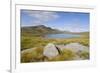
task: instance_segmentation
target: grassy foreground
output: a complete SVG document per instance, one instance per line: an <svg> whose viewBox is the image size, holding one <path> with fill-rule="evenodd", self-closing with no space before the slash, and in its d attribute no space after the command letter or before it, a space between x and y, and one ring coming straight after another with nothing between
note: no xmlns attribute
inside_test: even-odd
<svg viewBox="0 0 100 73"><path fill-rule="evenodd" d="M75 42L80 43L86 46L89 46L89 38L87 37L74 38L64 39L51 39L39 37L31 37L25 36L27 37L23 36L21 38L21 50L24 50L29 48L38 47L43 47L49 43L60 44L66 44Z"/></svg>
<svg viewBox="0 0 100 73"><path fill-rule="evenodd" d="M62 52L61 55L56 56L55 58L49 59L44 56L43 55L43 50L45 46L49 43L60 44L66 44L64 45L71 43L76 42L89 47L89 36L87 35L83 35L79 38L75 38L63 39L52 39L44 38L40 36L21 36L21 51L25 51L26 52L21 53L21 62L23 63L36 62L51 61L64 61L68 60L66 61L70 60L74 60L76 56L77 59L77 55L79 55L84 59L89 59L89 52L84 51L79 53L80 54L77 54L74 52L70 50L64 50L60 52ZM37 48L33 50L26 51L24 50L30 49L31 48Z"/></svg>

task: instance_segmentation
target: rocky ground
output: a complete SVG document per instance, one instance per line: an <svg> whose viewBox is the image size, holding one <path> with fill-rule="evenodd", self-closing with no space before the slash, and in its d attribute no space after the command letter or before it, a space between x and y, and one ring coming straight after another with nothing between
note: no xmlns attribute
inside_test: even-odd
<svg viewBox="0 0 100 73"><path fill-rule="evenodd" d="M44 61L44 57L48 58L48 60L55 60L57 57L57 60L60 60L61 57L62 60L80 60L89 59L89 47L83 45L79 43L71 43L64 45L56 45L52 43L50 43L46 45L42 50L43 51L37 50L36 51L37 48L26 49L26 50L21 51L21 58L25 60L27 59L25 58L31 59L31 63L33 61L39 61L37 60L41 61ZM64 52L64 50L66 51L66 50L70 52ZM62 59L63 55L65 57ZM28 61L30 61L29 59ZM60 58L59 57L60 55ZM71 57L73 58L70 58Z"/></svg>

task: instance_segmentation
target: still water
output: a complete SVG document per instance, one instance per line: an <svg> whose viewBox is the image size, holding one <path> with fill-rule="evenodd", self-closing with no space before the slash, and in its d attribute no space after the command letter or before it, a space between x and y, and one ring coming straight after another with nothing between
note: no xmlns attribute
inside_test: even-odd
<svg viewBox="0 0 100 73"><path fill-rule="evenodd" d="M82 35L74 34L48 34L44 36L47 38L73 38L80 37Z"/></svg>

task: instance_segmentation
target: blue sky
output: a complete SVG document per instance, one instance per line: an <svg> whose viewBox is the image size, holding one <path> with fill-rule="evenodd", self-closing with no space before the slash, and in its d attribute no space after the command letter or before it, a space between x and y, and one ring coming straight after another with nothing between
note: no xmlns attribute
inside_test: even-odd
<svg viewBox="0 0 100 73"><path fill-rule="evenodd" d="M53 12L51 11L41 11L27 10L21 10L21 26L27 26L25 27L30 26L44 25L52 28L61 30L65 31L78 32L82 32L89 31L89 13L84 13L80 12L82 13L78 12L62 12L58 11L60 12L56 11L58 12L54 11Z"/></svg>

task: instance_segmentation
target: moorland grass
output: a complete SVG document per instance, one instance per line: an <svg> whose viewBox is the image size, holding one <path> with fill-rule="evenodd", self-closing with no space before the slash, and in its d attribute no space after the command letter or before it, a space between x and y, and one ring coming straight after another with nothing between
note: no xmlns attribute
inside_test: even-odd
<svg viewBox="0 0 100 73"><path fill-rule="evenodd" d="M47 45L48 43L61 44L66 45L67 44L76 42L81 44L85 46L89 46L89 38L79 37L81 38L76 38L62 39L51 39L39 37L24 37L26 36L22 37L21 42L21 50L27 49L35 47L39 47L37 48L42 47L43 47Z"/></svg>
<svg viewBox="0 0 100 73"><path fill-rule="evenodd" d="M35 46L36 49L34 51L22 53L21 56L21 63L37 62L50 61L63 61L68 60L66 61L70 60L74 60L73 59L76 55L77 54L69 50L63 50L61 54L61 55L56 56L55 58L49 59L44 57L43 54L43 48L49 43L59 44L60 45L61 44L66 45L67 44L76 42L81 44L85 46L88 46L89 48L89 35L88 38L85 34L85 37L83 36L79 38L68 38L64 39L66 38L62 39L52 39L46 38L39 36L21 36L21 51L23 51L27 49L34 48ZM86 52L84 51L79 54L81 58L82 57L84 59L89 59L89 52Z"/></svg>

